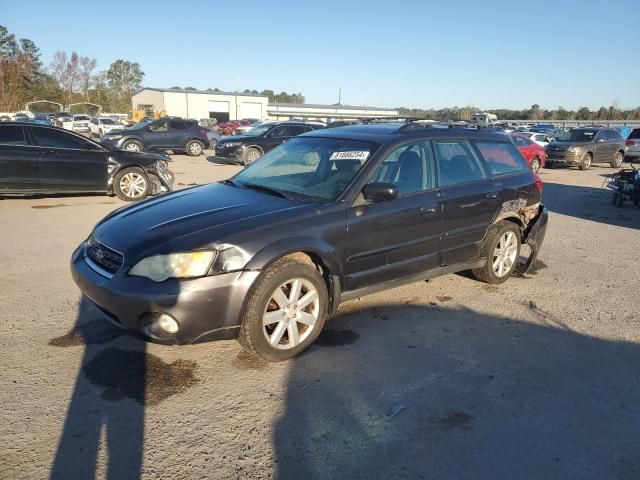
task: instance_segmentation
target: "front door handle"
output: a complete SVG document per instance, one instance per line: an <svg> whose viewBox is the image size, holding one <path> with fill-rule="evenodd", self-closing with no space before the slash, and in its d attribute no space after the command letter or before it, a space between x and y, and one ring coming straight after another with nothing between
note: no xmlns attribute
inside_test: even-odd
<svg viewBox="0 0 640 480"><path fill-rule="evenodd" d="M425 214L435 214L437 210L435 207L421 207L420 209L420 213Z"/></svg>
<svg viewBox="0 0 640 480"><path fill-rule="evenodd" d="M486 194L486 197L490 199L496 199L498 197L499 193L500 192L493 192Z"/></svg>

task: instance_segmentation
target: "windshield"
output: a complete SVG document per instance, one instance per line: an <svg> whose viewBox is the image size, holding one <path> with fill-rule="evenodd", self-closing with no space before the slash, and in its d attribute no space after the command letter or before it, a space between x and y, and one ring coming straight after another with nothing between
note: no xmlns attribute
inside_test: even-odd
<svg viewBox="0 0 640 480"><path fill-rule="evenodd" d="M310 137L298 137L285 143L270 152L249 167L242 171L232 179L237 186L263 187L280 192L286 196L300 197L322 201L334 201L339 197L357 173L379 146L374 143L341 139L333 139Z"/></svg>
<svg viewBox="0 0 640 480"><path fill-rule="evenodd" d="M248 135L254 136L258 136L263 134L269 130L273 125L260 125L260 124L252 127L247 130L245 134Z"/></svg>
<svg viewBox="0 0 640 480"><path fill-rule="evenodd" d="M558 137L558 140L562 141L583 142L588 142L592 141L597 131L593 130L573 130L566 132Z"/></svg>
<svg viewBox="0 0 640 480"><path fill-rule="evenodd" d="M104 119L100 119L101 123L107 125L113 125L115 124L114 120L113 120L109 118L102 118Z"/></svg>
<svg viewBox="0 0 640 480"><path fill-rule="evenodd" d="M76 115L75 117L74 115L74 120L89 120L89 118L88 116L80 115Z"/></svg>

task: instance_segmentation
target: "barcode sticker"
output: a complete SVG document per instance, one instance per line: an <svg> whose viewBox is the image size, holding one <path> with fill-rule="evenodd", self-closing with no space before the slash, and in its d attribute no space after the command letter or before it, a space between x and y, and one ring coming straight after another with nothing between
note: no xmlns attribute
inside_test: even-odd
<svg viewBox="0 0 640 480"><path fill-rule="evenodd" d="M338 151L340 152L335 152L331 155L330 160L361 160L363 161L367 159L369 155L369 151Z"/></svg>

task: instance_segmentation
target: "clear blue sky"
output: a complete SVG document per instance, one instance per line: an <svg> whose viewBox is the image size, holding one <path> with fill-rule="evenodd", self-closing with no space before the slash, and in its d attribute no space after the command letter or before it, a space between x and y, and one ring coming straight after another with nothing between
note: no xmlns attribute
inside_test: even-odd
<svg viewBox="0 0 640 480"><path fill-rule="evenodd" d="M186 86L230 90L250 88L303 93L309 103L335 103L341 86L344 104L433 108L472 105L482 108L527 108L535 102L544 108L588 106L592 109L618 101L622 108L640 107L640 0L470 1L463 0L369 1L244 0L206 1L47 1L0 0L0 23L18 36L32 39L41 49L46 66L56 50L75 51L82 55L97 58L99 69L105 69L117 58L139 62L146 74L142 85L155 87Z"/></svg>

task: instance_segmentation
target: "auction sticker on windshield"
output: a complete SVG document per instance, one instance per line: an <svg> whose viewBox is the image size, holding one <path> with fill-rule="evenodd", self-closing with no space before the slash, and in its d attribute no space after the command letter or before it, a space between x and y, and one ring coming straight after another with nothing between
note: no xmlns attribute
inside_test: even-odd
<svg viewBox="0 0 640 480"><path fill-rule="evenodd" d="M333 153L330 158L330 160L360 160L364 161L368 158L370 151L339 151Z"/></svg>

